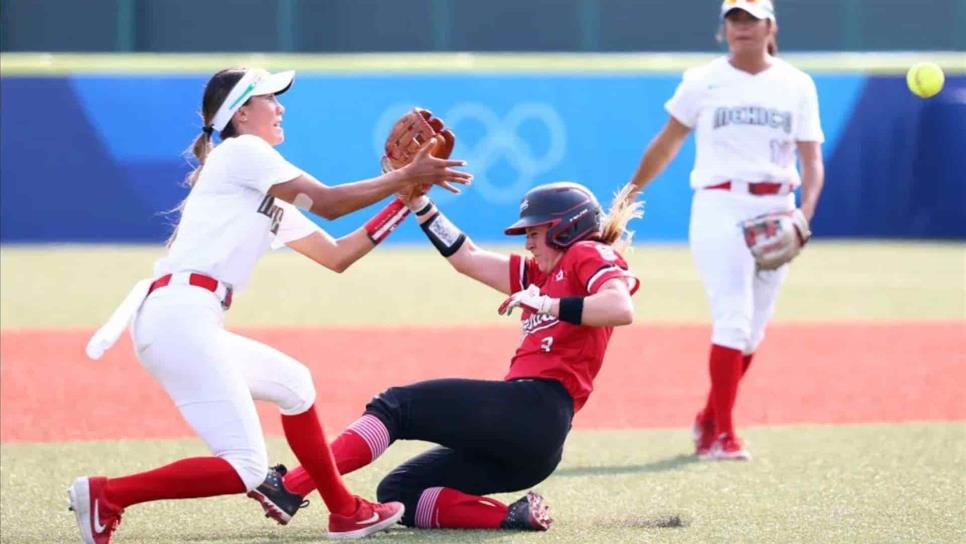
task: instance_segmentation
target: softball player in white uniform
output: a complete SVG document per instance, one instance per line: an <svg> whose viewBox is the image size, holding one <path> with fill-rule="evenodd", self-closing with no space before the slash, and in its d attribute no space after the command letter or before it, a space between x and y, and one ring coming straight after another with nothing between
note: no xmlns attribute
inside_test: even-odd
<svg viewBox="0 0 966 544"><path fill-rule="evenodd" d="M88 354L97 359L130 323L138 360L165 389L185 419L211 450L213 457L189 458L143 473L118 478L84 477L76 479L67 491L84 543L109 543L125 507L150 500L202 497L254 491L268 473L266 447L253 399L272 401L279 407L286 437L298 460L307 466L330 511L329 537L358 538L393 525L403 514L402 503L375 504L350 494L340 478L314 408L316 393L310 373L301 363L265 345L224 330L223 317L234 295L244 290L256 262L266 248L288 246L338 272L367 253L406 216L405 206L397 199L362 228L336 241L291 205L292 201L326 218L337 217L422 182L467 181L470 175L450 169L463 163L433 158L425 148L409 166L373 179L329 187L292 165L273 148L285 139L281 125L284 109L275 96L289 89L295 73L269 74L261 70L233 69L217 72L207 84L202 106L204 128L192 147L200 165L188 179L193 188L183 205L181 219L166 256L157 262L153 278L140 282L88 345ZM219 131L222 144L212 147L213 131Z"/></svg>
<svg viewBox="0 0 966 544"><path fill-rule="evenodd" d="M771 0L725 0L721 6L722 34L729 46L728 55L687 71L673 96L665 106L670 115L668 123L649 145L631 182L639 190L657 176L677 153L689 132L696 132L696 159L689 181L694 191L689 234L691 250L709 299L713 322L712 344L709 364L711 388L705 408L698 413L693 428L697 455L712 459L750 459L749 454L735 432L732 415L739 382L762 340L788 267L769 272L756 272L755 263L744 242L739 222L757 215L796 208L794 192L801 185L801 209L808 221L813 217L824 178L820 143L825 139L820 124L816 89L811 77L775 56L777 23ZM796 150L801 166L801 176L796 166Z"/></svg>

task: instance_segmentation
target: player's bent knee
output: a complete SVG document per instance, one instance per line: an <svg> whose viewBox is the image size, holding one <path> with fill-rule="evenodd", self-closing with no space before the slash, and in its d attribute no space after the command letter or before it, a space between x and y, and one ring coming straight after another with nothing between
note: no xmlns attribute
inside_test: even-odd
<svg viewBox="0 0 966 544"><path fill-rule="evenodd" d="M402 489L403 491L402 478L394 472L386 476L377 486L377 500L383 503L393 501L402 501Z"/></svg>
<svg viewBox="0 0 966 544"><path fill-rule="evenodd" d="M420 497L424 489L414 487L411 485L407 486L404 475L397 471L393 471L380 482L377 488L377 500L382 503L394 501L402 502L405 507L405 514L399 522L408 527L416 527L415 518Z"/></svg>
<svg viewBox="0 0 966 544"><path fill-rule="evenodd" d="M267 454L251 451L244 454L237 453L233 453L220 456L231 464L241 479L247 491L251 491L263 483L268 473L268 465Z"/></svg>
<svg viewBox="0 0 966 544"><path fill-rule="evenodd" d="M374 414L380 419L384 421L395 421L395 415L399 413L404 389L397 387L392 387L375 396L366 406L366 412Z"/></svg>
<svg viewBox="0 0 966 544"><path fill-rule="evenodd" d="M381 480L377 487L377 500L380 502L399 501L405 504L414 503L418 500L420 495L425 487L425 484L414 480L409 469L404 465L393 470Z"/></svg>
<svg viewBox="0 0 966 544"><path fill-rule="evenodd" d="M289 372L293 374L286 379L287 387L289 394L278 401L279 411L284 415L295 415L300 414L308 410L314 405L317 395L310 372L306 367L300 365L296 368Z"/></svg>
<svg viewBox="0 0 966 544"><path fill-rule="evenodd" d="M313 385L310 381L309 383L293 388L291 397L282 404L279 405L279 411L284 415L297 415L305 412L314 406L316 398L316 392Z"/></svg>

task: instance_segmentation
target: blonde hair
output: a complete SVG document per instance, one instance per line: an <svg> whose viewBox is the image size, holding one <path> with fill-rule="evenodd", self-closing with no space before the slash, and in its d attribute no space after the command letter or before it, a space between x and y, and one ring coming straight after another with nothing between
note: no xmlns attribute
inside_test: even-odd
<svg viewBox="0 0 966 544"><path fill-rule="evenodd" d="M610 209L603 219L598 239L602 242L611 246L618 252L623 252L631 246L634 232L627 229L627 225L631 220L642 218L644 202L635 200L637 189L633 184L628 184L615 194Z"/></svg>
<svg viewBox="0 0 966 544"><path fill-rule="evenodd" d="M212 120L234 86L245 74L246 68L230 68L218 72L207 82L199 114L202 119L202 128L201 132L184 152L185 157L194 162L195 166L185 177L183 185L189 188L189 192L195 185L208 156L214 148ZM187 196L176 207L166 212L168 214L178 214L178 219L169 238L166 242L166 246L170 246L176 237L181 214L187 200ZM221 140L235 136L235 128L230 121L227 126L218 133Z"/></svg>

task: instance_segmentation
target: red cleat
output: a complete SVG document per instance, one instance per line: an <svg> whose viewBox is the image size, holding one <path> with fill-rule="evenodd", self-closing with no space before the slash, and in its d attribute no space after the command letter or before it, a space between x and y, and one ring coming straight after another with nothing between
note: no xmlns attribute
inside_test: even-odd
<svg viewBox="0 0 966 544"><path fill-rule="evenodd" d="M107 479L103 477L80 477L75 480L68 489L69 501L69 509L74 512L77 523L80 530L82 539L85 544L110 544L112 537L120 522L123 509L116 507L105 500L103 493Z"/></svg>
<svg viewBox="0 0 966 544"><path fill-rule="evenodd" d="M729 433L721 433L712 445L709 453L708 458L712 460L750 460L752 455L745 449L741 441L736 435Z"/></svg>
<svg viewBox="0 0 966 544"><path fill-rule="evenodd" d="M385 504L370 502L357 496L356 511L348 516L342 516L334 513L330 513L329 522L328 538L338 540L345 540L362 538L391 527L401 519L404 513L404 505L399 502L390 502Z"/></svg>

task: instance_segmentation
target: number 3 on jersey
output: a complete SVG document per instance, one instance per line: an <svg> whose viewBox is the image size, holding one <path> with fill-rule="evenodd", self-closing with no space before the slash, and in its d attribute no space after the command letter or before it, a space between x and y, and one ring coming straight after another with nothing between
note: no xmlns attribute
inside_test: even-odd
<svg viewBox="0 0 966 544"><path fill-rule="evenodd" d="M553 342L553 336L549 336L541 339L541 349L546 352L550 352Z"/></svg>

